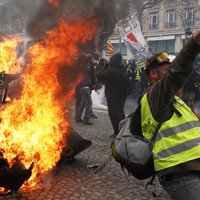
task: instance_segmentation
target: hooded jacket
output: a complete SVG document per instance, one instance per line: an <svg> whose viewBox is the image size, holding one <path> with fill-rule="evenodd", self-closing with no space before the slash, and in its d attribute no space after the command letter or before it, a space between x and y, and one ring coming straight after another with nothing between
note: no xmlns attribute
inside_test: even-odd
<svg viewBox="0 0 200 200"><path fill-rule="evenodd" d="M129 93L130 91L130 87L128 77L126 76L125 69L122 64L122 55L119 53L117 53L110 57L110 65L104 68L101 72L97 72L97 76L98 80L105 84L105 96L108 98L122 98L126 97Z"/></svg>

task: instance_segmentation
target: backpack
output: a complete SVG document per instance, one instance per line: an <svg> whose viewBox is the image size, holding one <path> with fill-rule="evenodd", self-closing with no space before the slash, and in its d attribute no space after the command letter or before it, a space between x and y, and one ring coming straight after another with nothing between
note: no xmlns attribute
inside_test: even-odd
<svg viewBox="0 0 200 200"><path fill-rule="evenodd" d="M149 140L139 135L133 134L130 129L131 125L131 121L133 120L135 113L133 113L119 123L119 130L120 130L118 134L114 140L111 145L112 156L114 157L115 161L119 163L124 171L125 168L130 174L131 174L135 177L140 180L146 179L154 175L155 173L153 159L152 150L156 135L163 122L159 122L154 133L152 138Z"/></svg>

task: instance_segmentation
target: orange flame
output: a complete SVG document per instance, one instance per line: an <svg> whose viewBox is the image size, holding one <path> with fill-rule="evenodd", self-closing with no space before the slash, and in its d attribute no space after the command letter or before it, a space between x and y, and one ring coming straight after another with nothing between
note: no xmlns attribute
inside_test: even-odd
<svg viewBox="0 0 200 200"><path fill-rule="evenodd" d="M15 50L17 46L18 46L21 41L18 37L10 39L5 37L2 37L1 40L2 40L0 44L0 72L5 71L3 72L11 74L18 73L19 73L21 69L21 64L23 63L17 62L17 54Z"/></svg>
<svg viewBox="0 0 200 200"><path fill-rule="evenodd" d="M30 59L30 63L26 66L23 78L23 87L20 99L14 99L11 103L4 106L1 110L1 119L0 140L2 152L7 160L12 166L12 160L17 156L22 163L28 168L33 161L34 165L31 178L23 185L27 187L35 186L39 180L38 181L38 176L42 173L52 168L59 159L64 143L64 138L66 138L68 123L65 117L66 109L63 104L69 104L72 98L73 88L70 89L64 96L57 99L56 96L60 88L56 75L61 65L71 66L79 52L78 46L90 40L94 39L96 33L97 21L96 19L90 19L86 20L78 20L78 22L70 24L62 20L55 29L47 32L46 38L41 42L35 43L28 51L28 56ZM78 76L74 83L78 80Z"/></svg>

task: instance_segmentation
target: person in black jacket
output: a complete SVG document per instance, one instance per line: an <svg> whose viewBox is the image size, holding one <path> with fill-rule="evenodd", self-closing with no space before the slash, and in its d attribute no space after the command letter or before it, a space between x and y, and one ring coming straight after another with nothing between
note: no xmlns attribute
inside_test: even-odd
<svg viewBox="0 0 200 200"><path fill-rule="evenodd" d="M127 95L129 95L130 91L130 87L128 78L126 74L125 69L122 64L122 55L119 53L115 53L110 59L110 65L105 67L102 71L97 71L97 79L102 82L105 86L105 95L107 99L108 112L112 125L114 132L113 137L115 137L118 133L118 128L119 122L125 118L124 107Z"/></svg>
<svg viewBox="0 0 200 200"><path fill-rule="evenodd" d="M81 100L80 105L76 105L78 106L75 116L75 121L78 122L84 121L81 118L82 115L84 110L85 110L84 116L84 120L85 124L89 125L93 125L93 124L90 120L91 115L92 111L92 104L91 93L91 89L93 86L95 78L92 76L94 76L92 72L91 66L92 62L91 63L91 59L90 55L87 59L86 65L84 69L83 76L81 80L78 84L76 88L80 93L80 98Z"/></svg>

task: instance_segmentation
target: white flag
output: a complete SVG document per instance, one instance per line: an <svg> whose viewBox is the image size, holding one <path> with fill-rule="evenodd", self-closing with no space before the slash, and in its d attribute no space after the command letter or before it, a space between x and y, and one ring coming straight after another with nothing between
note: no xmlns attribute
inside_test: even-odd
<svg viewBox="0 0 200 200"><path fill-rule="evenodd" d="M118 28L122 39L125 43L126 47L130 50L133 55L133 56L136 61L136 63L138 63L147 59L152 54L146 49L145 48L145 42L141 29L140 24L137 17L137 13L136 12L132 14L131 14L124 18L120 20L118 24L117 23L117 28Z"/></svg>

